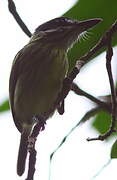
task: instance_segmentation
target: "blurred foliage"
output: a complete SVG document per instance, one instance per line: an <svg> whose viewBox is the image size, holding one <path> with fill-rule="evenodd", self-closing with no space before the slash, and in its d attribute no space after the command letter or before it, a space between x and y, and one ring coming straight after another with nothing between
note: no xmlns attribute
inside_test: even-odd
<svg viewBox="0 0 117 180"><path fill-rule="evenodd" d="M69 53L69 57L70 69L71 71L71 67L72 69L76 61L77 60L83 55L92 47L97 43L100 38L109 27L114 23L117 18L117 0L79 0L69 11L65 13L65 16L74 18L79 20L83 20L91 18L102 18L103 20L101 23L96 26L91 30L89 30L93 33L90 35L89 34L89 39L85 41L82 40L81 43L75 45L71 50ZM117 33L113 39L113 44L114 46L117 45ZM105 50L103 48L101 51L96 54L97 55L103 51Z"/></svg>
<svg viewBox="0 0 117 180"><path fill-rule="evenodd" d="M117 158L117 140L116 140L113 145L111 151L111 156L110 154L111 158Z"/></svg>
<svg viewBox="0 0 117 180"><path fill-rule="evenodd" d="M96 129L99 133L99 134L103 134L107 132L109 130L111 123L111 116L108 112L104 111L99 111L101 112L98 112L96 116L95 115L94 119L92 123L92 127ZM114 133L110 136L108 137L110 137L114 135L117 135L117 133Z"/></svg>
<svg viewBox="0 0 117 180"><path fill-rule="evenodd" d="M6 100L2 103L1 102L0 109L0 113L3 112L4 112L10 109L9 102L10 101Z"/></svg>
<svg viewBox="0 0 117 180"><path fill-rule="evenodd" d="M93 123L92 124L93 127L101 134L105 133L108 129L109 129L111 121L111 115L106 112L102 111L98 113L94 119Z"/></svg>

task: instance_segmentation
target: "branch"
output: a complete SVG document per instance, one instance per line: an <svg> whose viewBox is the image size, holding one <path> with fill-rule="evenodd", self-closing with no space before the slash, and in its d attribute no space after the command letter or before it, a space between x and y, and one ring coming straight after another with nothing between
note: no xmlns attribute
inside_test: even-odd
<svg viewBox="0 0 117 180"><path fill-rule="evenodd" d="M32 117L38 122L34 127L32 132L30 136L29 135L28 144L29 157L28 172L27 179L25 180L33 180L34 175L35 171L36 158L37 152L35 149L35 145L36 143L37 137L41 131L45 129L45 123L46 125L45 120L46 119L42 116L34 116L36 117Z"/></svg>
<svg viewBox="0 0 117 180"><path fill-rule="evenodd" d="M18 24L25 34L29 37L31 37L32 34L31 33L20 17L16 9L15 2L14 4L13 0L8 0L8 7L10 12L13 16Z"/></svg>
<svg viewBox="0 0 117 180"><path fill-rule="evenodd" d="M73 82L71 88L71 90L77 94L78 95L84 96L85 97L97 104L98 106L106 110L107 110L110 114L112 110L111 109L110 104L108 104L98 99L90 94L89 94L81 89L80 89L78 85Z"/></svg>
<svg viewBox="0 0 117 180"><path fill-rule="evenodd" d="M35 149L32 149L31 153L30 151L29 161L28 174L27 178L25 179L28 180L33 180L34 175L35 171L36 157L36 155L37 153Z"/></svg>
<svg viewBox="0 0 117 180"><path fill-rule="evenodd" d="M108 47L106 55L106 66L108 74L110 84L112 99L112 117L110 129L104 134L99 136L100 137L94 138L90 138L86 139L89 141L98 140L102 140L102 141L106 139L108 137L114 132L117 132L115 125L116 125L116 104L117 106L116 99L116 91L114 86L114 82L112 73L111 62L113 54L113 51L111 43L111 37L110 35L108 42Z"/></svg>
<svg viewBox="0 0 117 180"><path fill-rule="evenodd" d="M113 50L111 44L111 38L109 43L108 46L108 48L106 58L106 66L108 74L110 85L111 90L111 94L112 108L112 124L110 129L114 129L116 121L116 109L117 111L116 107L117 109L116 104L117 106L116 97L116 90L114 86L114 82L112 73L111 62L113 54Z"/></svg>

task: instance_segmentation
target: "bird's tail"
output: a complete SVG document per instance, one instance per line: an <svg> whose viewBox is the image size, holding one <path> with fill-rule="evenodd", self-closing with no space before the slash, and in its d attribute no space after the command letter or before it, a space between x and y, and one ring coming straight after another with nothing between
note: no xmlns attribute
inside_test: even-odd
<svg viewBox="0 0 117 180"><path fill-rule="evenodd" d="M25 169L26 160L27 154L28 150L27 152L28 142L28 136L29 134L24 131L21 135L20 143L18 155L17 166L17 174L20 176L24 173Z"/></svg>

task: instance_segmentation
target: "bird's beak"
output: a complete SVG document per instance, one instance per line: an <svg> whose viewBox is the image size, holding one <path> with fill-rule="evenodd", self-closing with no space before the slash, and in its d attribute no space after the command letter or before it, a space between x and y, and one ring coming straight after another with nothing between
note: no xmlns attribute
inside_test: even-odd
<svg viewBox="0 0 117 180"><path fill-rule="evenodd" d="M78 21L77 26L78 24L78 28L79 28L81 32L85 31L93 27L102 21L102 19L100 18L94 18L96 19L91 19L83 21Z"/></svg>

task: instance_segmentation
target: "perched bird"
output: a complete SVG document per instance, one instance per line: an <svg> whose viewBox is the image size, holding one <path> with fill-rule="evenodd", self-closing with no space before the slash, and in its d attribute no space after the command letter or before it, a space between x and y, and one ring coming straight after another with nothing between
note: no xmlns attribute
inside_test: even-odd
<svg viewBox="0 0 117 180"><path fill-rule="evenodd" d="M27 155L28 137L30 134L33 127L37 122L34 117L37 115L42 117L47 112L49 112L49 110L56 100L62 88L64 78L66 77L68 70L68 64L67 53L72 44L77 41L81 33L94 26L102 20L100 19L92 19L83 21L73 20L69 18L65 17L60 17L49 21L41 25L36 29L29 42L29 43L22 48L15 57L12 68L10 76L9 89L10 103L14 122L17 128L21 133L21 137L18 157L17 166L17 173L20 177L24 173L25 167L25 163Z"/></svg>

